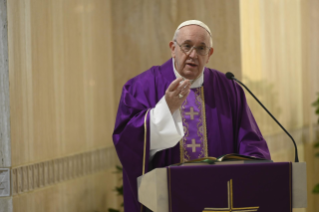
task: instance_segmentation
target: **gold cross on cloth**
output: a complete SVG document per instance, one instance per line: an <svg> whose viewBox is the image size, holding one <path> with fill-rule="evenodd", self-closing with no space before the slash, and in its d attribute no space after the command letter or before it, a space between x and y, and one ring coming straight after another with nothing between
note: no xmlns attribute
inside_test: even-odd
<svg viewBox="0 0 319 212"><path fill-rule="evenodd" d="M260 206L252 207L234 208L233 205L233 194L232 179L229 179L231 180L227 182L228 192L228 207L226 208L206 208L202 211L205 212L219 212L223 211L230 212L249 212L258 211L259 207Z"/></svg>
<svg viewBox="0 0 319 212"><path fill-rule="evenodd" d="M185 115L190 115L191 120L194 120L194 115L199 115L199 113L198 112L194 112L194 111L193 107L190 107L190 112L186 112Z"/></svg>
<svg viewBox="0 0 319 212"><path fill-rule="evenodd" d="M200 144L196 144L196 143L195 139L192 139L192 144L188 144L187 146L188 148L192 148L192 152L196 152L196 147L200 147L202 145Z"/></svg>

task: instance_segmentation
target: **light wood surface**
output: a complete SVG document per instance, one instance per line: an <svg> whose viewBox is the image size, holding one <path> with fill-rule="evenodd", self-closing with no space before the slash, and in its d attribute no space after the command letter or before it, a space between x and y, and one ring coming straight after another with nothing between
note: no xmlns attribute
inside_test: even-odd
<svg viewBox="0 0 319 212"><path fill-rule="evenodd" d="M11 115L11 123L12 165L15 166L80 152L90 149L112 145L111 135L114 122L114 109L112 104L113 94L111 39L110 7L108 1L102 1L52 0L48 1L36 0L13 0L8 2L9 38L10 97Z"/></svg>

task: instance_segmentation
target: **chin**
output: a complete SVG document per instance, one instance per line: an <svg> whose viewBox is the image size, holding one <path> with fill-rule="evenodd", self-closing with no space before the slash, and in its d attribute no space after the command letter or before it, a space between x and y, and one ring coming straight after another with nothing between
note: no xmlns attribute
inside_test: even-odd
<svg viewBox="0 0 319 212"><path fill-rule="evenodd" d="M186 71L183 73L183 77L185 77L187 79L192 80L196 79L199 75L199 73L198 72L194 73L194 71Z"/></svg>

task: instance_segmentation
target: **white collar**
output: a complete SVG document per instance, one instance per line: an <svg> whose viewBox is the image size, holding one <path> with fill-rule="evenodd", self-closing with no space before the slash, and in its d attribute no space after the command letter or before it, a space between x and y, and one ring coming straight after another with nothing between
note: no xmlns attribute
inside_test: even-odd
<svg viewBox="0 0 319 212"><path fill-rule="evenodd" d="M202 86L204 81L204 73L203 75L205 68L206 67L204 67L202 72L198 78L194 80L190 80L191 82L191 87L189 88L197 88ZM174 73L176 77L177 78L182 77L180 78L185 78L181 76L177 71L174 64L175 64L174 62L174 58L172 58L172 62Z"/></svg>

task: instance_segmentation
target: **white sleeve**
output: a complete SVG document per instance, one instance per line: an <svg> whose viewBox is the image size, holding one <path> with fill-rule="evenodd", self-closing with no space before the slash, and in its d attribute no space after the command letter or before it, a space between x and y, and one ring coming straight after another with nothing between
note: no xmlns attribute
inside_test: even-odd
<svg viewBox="0 0 319 212"><path fill-rule="evenodd" d="M150 110L150 160L154 156L156 152L165 149L173 147L180 141L184 135L182 120L180 110L176 110L172 115L170 111L166 101L165 96L163 96L161 100L156 104L155 108Z"/></svg>

